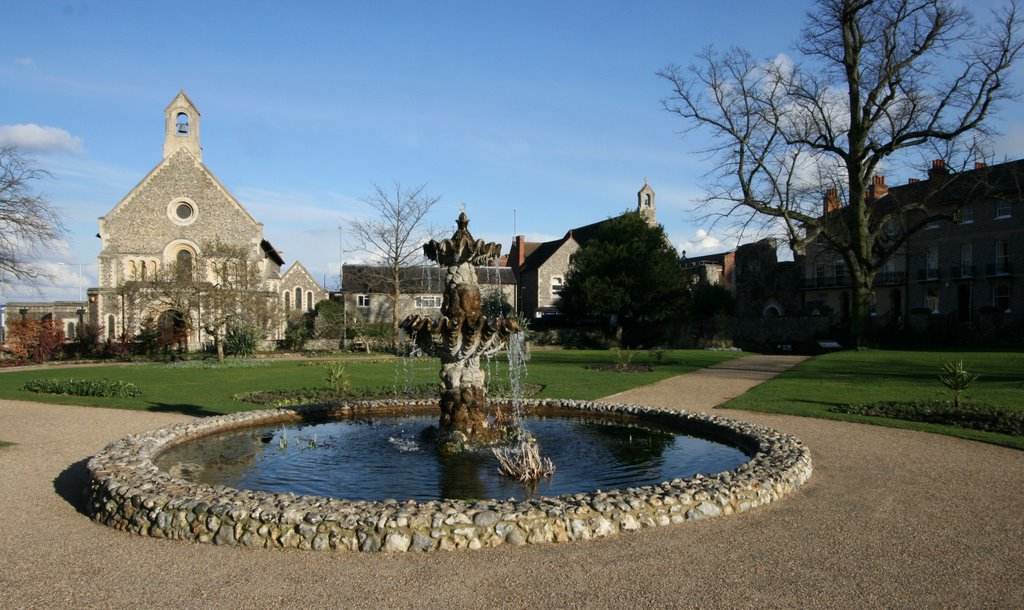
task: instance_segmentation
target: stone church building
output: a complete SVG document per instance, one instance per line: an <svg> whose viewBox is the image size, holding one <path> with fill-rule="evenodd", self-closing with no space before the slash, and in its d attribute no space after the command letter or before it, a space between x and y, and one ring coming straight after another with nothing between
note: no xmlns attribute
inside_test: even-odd
<svg viewBox="0 0 1024 610"><path fill-rule="evenodd" d="M89 317L103 327L106 338L133 337L148 320L164 327L173 325L180 347L196 350L209 343L214 292L226 295L224 283L238 282L230 290L249 295L249 301L234 301L260 305L239 307L246 310L259 309L258 321L267 340L282 339L286 315L293 310L307 311L328 295L299 263L294 264L282 282L283 257L264 236L264 226L254 218L203 163L200 112L182 90L164 110L165 124L162 160L112 209L99 220L99 236L103 245L98 257L99 286L89 290ZM195 294L184 294L177 300L154 297L152 286L156 277L165 282L168 269L193 271ZM229 248L246 272L232 266L232 280L218 272L229 264L217 254Z"/></svg>

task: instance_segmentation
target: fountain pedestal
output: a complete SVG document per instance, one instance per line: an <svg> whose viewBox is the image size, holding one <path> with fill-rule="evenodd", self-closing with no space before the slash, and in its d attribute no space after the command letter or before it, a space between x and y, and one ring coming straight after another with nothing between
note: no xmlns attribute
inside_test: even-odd
<svg viewBox="0 0 1024 610"><path fill-rule="evenodd" d="M445 268L445 282L440 319L434 320L416 315L406 318L401 327L413 335L418 347L427 354L439 357L441 362L439 450L448 453L459 452L472 445L490 444L497 440L501 432L492 428L487 418L485 374L480 365L480 358L494 353L505 347L510 335L521 330L514 320L498 318L487 319L482 312L482 302L475 266L489 263L500 256L500 245L473 239L468 229L468 218L464 212L459 216L457 229L451 238L440 241L431 240L422 247L426 256Z"/></svg>

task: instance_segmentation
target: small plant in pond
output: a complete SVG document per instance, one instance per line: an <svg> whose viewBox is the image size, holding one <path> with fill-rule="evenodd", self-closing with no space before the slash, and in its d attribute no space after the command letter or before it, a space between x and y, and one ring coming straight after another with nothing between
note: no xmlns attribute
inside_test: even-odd
<svg viewBox="0 0 1024 610"><path fill-rule="evenodd" d="M508 447L494 448L492 452L499 464L498 472L503 476L517 480L524 483L530 483L538 481L542 478L551 478L555 468L550 458L542 458L537 443L522 440L518 445Z"/></svg>
<svg viewBox="0 0 1024 610"><path fill-rule="evenodd" d="M288 443L287 433L287 429L282 425L281 432L279 437L278 444L279 449L283 450L287 449Z"/></svg>
<svg viewBox="0 0 1024 610"><path fill-rule="evenodd" d="M979 376L971 373L964 368L963 360L956 361L958 362L948 361L944 363L942 371L939 375L939 380L947 387L953 391L953 403L955 408L960 408L961 404L961 395Z"/></svg>

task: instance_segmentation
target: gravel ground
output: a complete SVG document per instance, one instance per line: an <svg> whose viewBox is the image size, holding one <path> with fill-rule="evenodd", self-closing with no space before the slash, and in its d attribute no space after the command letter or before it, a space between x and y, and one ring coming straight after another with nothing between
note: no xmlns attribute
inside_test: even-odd
<svg viewBox="0 0 1024 610"><path fill-rule="evenodd" d="M97 525L81 513L86 459L114 438L188 419L182 415L0 401L0 439L18 443L0 450L0 606L8 608L117 608L122 607L231 608L406 607L410 608L549 607L793 608L952 607L1024 608L1024 559L1019 549L1024 536L1024 452L923 433L830 421L730 411L721 414L766 425L798 436L812 449L815 471L810 483L780 503L729 517L641 531L592 542L431 554L377 555L232 548L138 537ZM706 411L797 362L797 358L752 356L611 397L615 401Z"/></svg>

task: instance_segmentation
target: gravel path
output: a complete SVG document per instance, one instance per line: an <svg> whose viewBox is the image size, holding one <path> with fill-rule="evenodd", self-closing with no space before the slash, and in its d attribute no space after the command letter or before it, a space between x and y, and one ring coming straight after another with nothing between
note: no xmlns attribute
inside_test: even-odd
<svg viewBox="0 0 1024 610"><path fill-rule="evenodd" d="M647 529L614 538L581 543L418 555L331 554L234 548L142 538L97 525L80 513L85 460L108 442L128 434L188 419L182 415L0 401L0 438L19 444L0 450L0 606L8 608L110 608L125 607L226 608L357 607L464 608L628 607L759 608L973 607L1024 608L1024 560L1020 548L1024 535L1024 452L928 434L829 421L731 411L722 414L763 424L798 436L812 449L815 472L807 486L778 504L720 519ZM618 395L613 400L705 411L798 361L794 358L751 356Z"/></svg>

